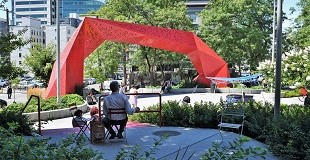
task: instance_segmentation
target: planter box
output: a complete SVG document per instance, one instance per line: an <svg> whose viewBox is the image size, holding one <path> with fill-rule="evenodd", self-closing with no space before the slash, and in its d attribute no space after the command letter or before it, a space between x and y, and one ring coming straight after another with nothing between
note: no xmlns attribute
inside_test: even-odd
<svg viewBox="0 0 310 160"><path fill-rule="evenodd" d="M71 114L69 108L64 108L66 109L62 109L47 111L41 111L40 114L41 121L43 121L57 119L69 117L71 117ZM23 115L27 115L30 121L38 121L38 112L32 112L30 113L23 113ZM88 107L86 103L84 104L76 107L84 112L86 112L88 109Z"/></svg>

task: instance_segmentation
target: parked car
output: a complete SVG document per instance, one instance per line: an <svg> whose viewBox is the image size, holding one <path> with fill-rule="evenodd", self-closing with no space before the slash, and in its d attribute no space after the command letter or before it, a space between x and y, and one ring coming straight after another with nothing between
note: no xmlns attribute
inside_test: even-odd
<svg viewBox="0 0 310 160"><path fill-rule="evenodd" d="M5 100L1 99L0 100L0 108L3 108L7 106L7 102Z"/></svg>
<svg viewBox="0 0 310 160"><path fill-rule="evenodd" d="M88 84L89 79L87 78L83 78L83 84L86 85Z"/></svg>
<svg viewBox="0 0 310 160"><path fill-rule="evenodd" d="M96 78L90 78L89 77L88 82L87 84L92 85L90 84L95 84L96 82Z"/></svg>
<svg viewBox="0 0 310 160"><path fill-rule="evenodd" d="M7 80L0 80L0 87L6 87L9 83Z"/></svg>

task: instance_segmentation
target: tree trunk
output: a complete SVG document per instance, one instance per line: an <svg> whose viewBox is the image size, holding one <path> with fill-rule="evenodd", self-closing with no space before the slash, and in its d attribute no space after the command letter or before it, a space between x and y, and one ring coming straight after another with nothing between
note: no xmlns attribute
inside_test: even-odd
<svg viewBox="0 0 310 160"><path fill-rule="evenodd" d="M146 60L148 68L149 78L150 76L150 85L153 86L154 86L155 83L153 71L153 68L147 55L147 51L146 47L143 47L141 48L142 52L143 55ZM150 50L149 48L148 51Z"/></svg>

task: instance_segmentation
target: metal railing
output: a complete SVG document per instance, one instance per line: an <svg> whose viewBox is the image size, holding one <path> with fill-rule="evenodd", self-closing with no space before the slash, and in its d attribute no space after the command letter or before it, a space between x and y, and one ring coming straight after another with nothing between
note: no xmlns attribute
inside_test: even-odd
<svg viewBox="0 0 310 160"><path fill-rule="evenodd" d="M22 114L25 110L33 97L37 98L38 112L38 123L39 121L38 126L38 131L40 135L42 135L41 132L41 118L40 113L41 109L40 102L40 97L35 95L31 95L24 107L24 108L20 110L19 114L22 115Z"/></svg>

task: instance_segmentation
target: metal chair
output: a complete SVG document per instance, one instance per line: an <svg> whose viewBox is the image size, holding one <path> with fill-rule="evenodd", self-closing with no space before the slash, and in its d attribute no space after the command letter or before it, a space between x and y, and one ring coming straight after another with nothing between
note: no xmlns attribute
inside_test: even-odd
<svg viewBox="0 0 310 160"><path fill-rule="evenodd" d="M90 138L87 136L86 131L87 129L90 130L88 121L82 117L80 116L76 116L74 113L78 110L76 106L69 108L72 118L72 126L75 128L79 128L79 131L75 138L75 139L81 135L83 134L90 142Z"/></svg>
<svg viewBox="0 0 310 160"><path fill-rule="evenodd" d="M222 110L220 115L218 115L219 119L219 123L218 126L220 135L222 140L223 140L223 136L221 131L226 128L234 129L238 130L238 133L242 135L244 125L245 113L245 109L241 103L227 103L222 105Z"/></svg>
<svg viewBox="0 0 310 160"><path fill-rule="evenodd" d="M107 123L109 125L107 126L111 126L111 127L107 127L106 136L106 140L110 135L110 129L113 129L117 136L117 134L118 134L120 130L120 126L122 122L121 121L111 120L112 115L122 114L126 114L127 115L126 111L125 113L125 108L116 109L114 108L108 108L108 119L109 119ZM123 138L127 143L126 130L126 125L125 123L124 131L122 133Z"/></svg>

